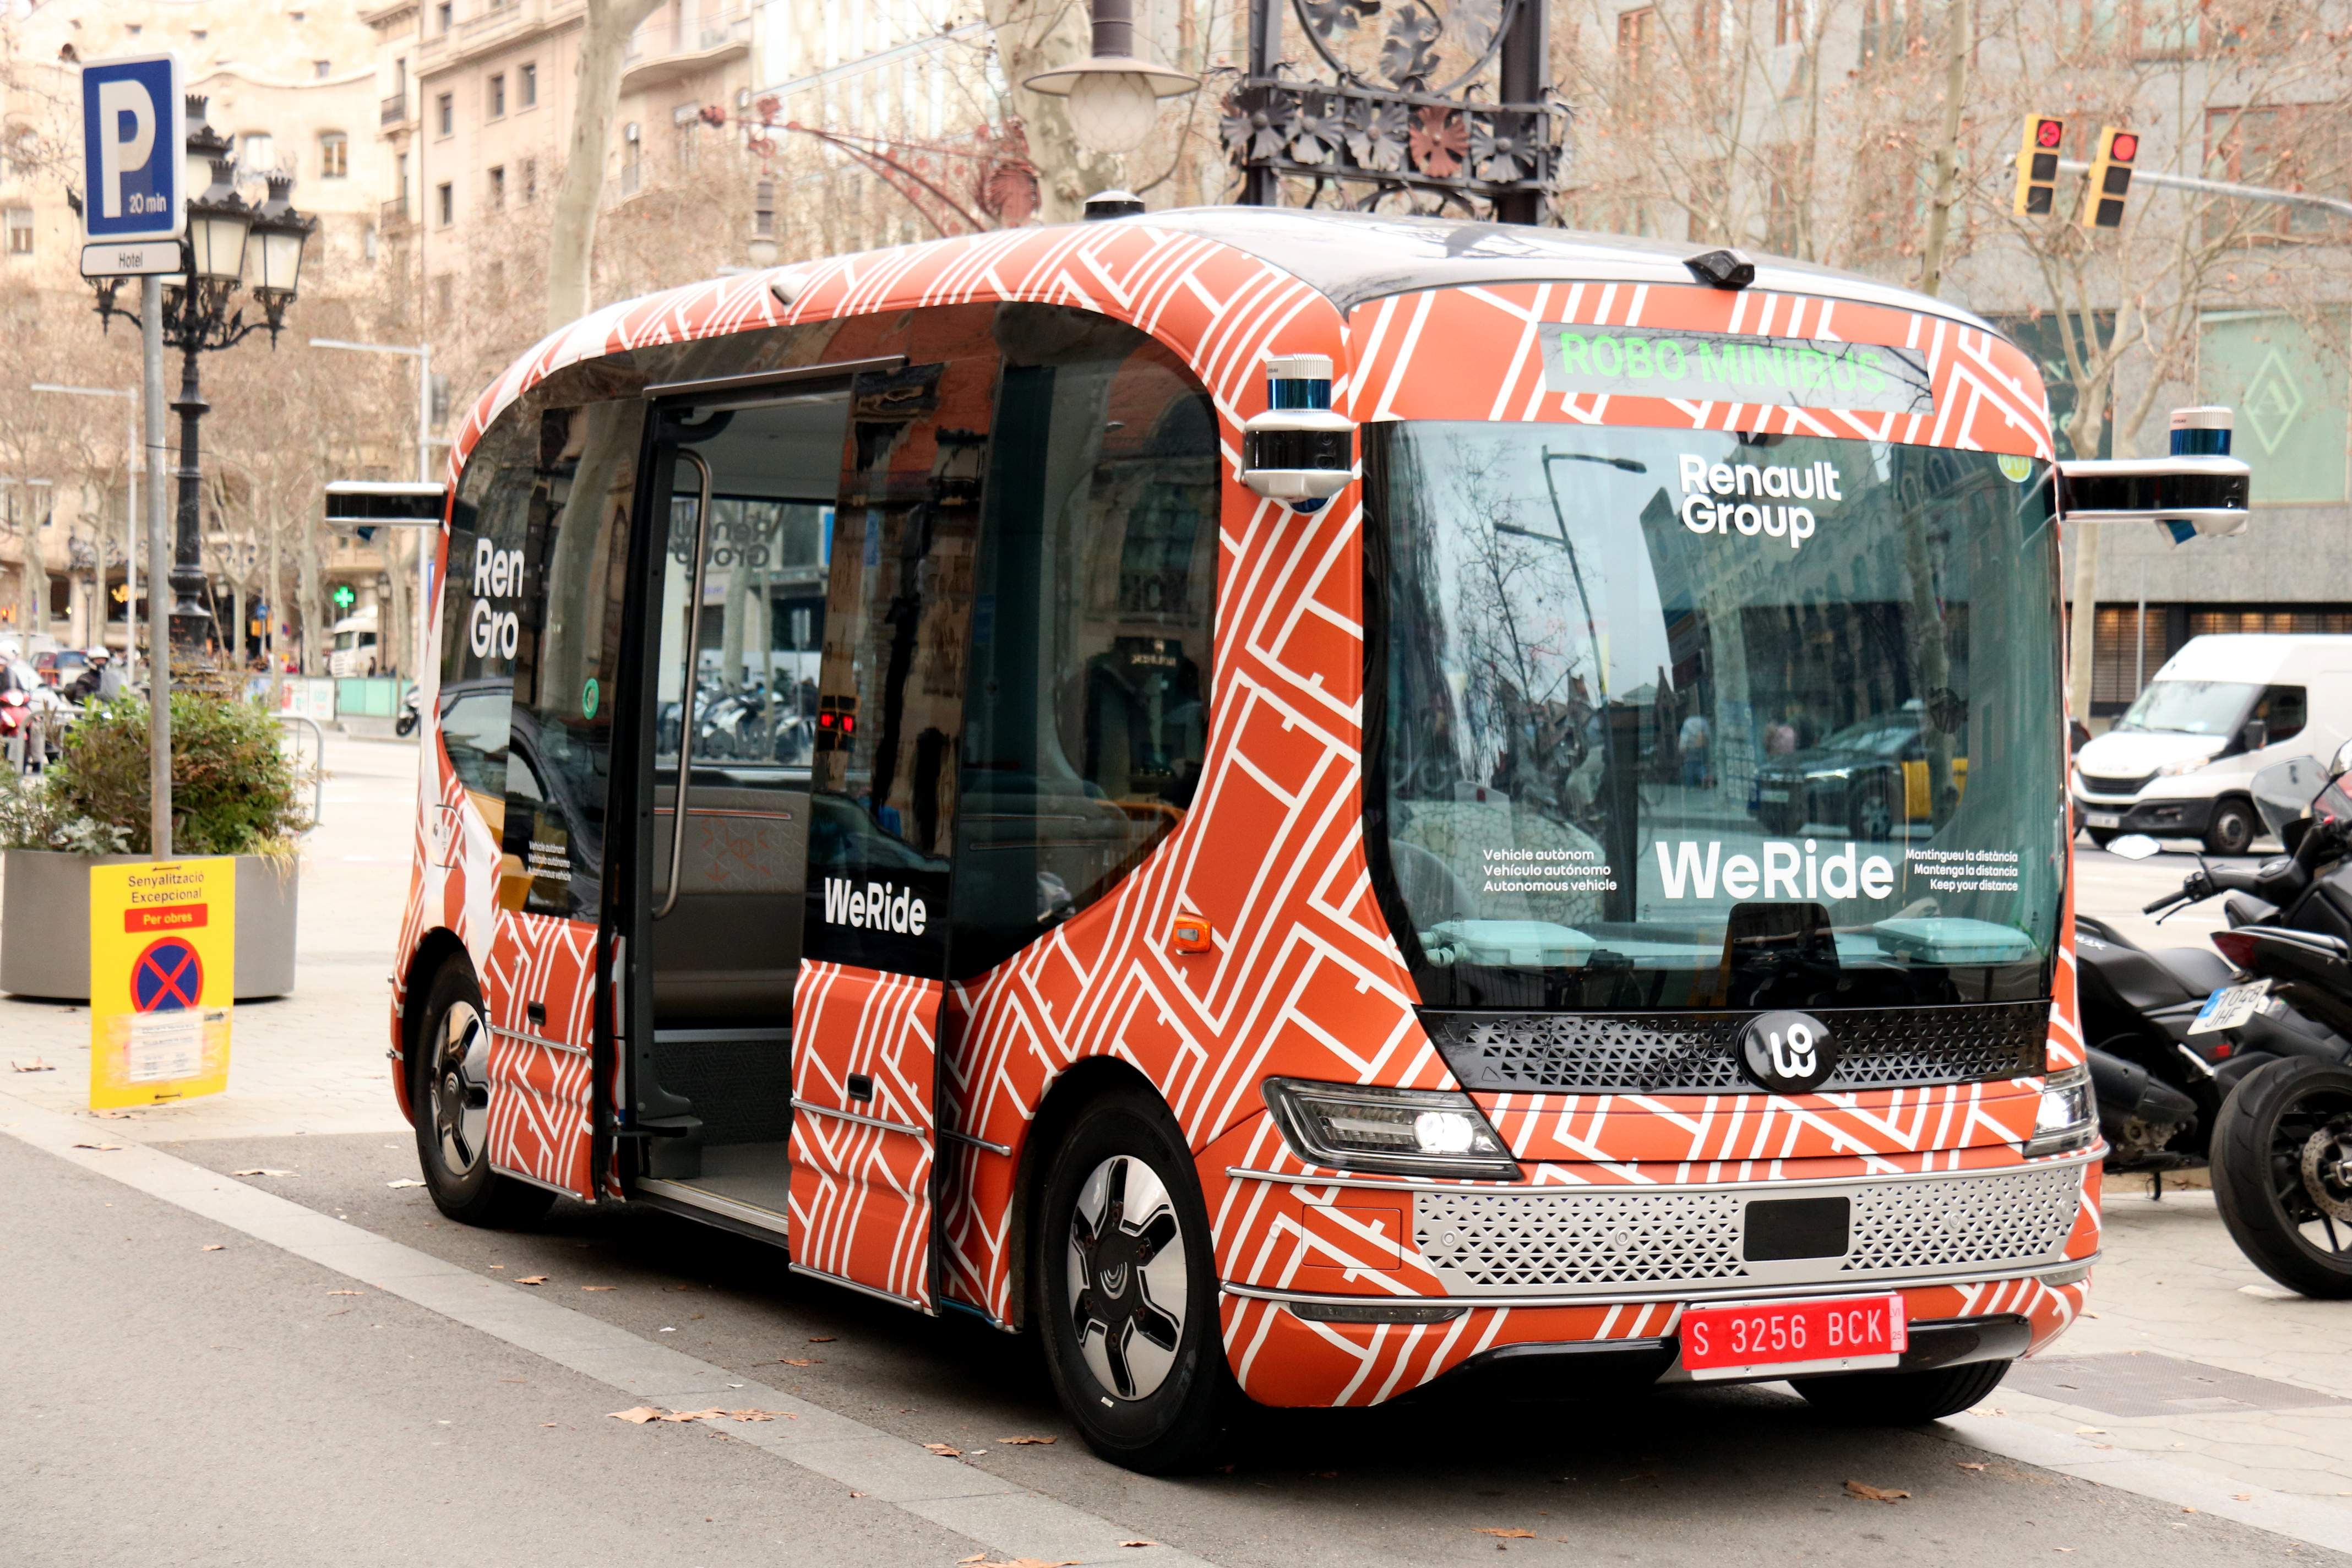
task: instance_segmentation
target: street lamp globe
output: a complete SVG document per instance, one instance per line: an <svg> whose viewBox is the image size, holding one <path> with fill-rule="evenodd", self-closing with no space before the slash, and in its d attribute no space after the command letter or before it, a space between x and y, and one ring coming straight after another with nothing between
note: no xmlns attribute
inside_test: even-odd
<svg viewBox="0 0 2352 1568"><path fill-rule="evenodd" d="M1131 0L1096 0L1093 8L1093 52L1090 58L1025 79L1023 85L1040 95L1066 98L1073 130L1083 145L1100 153L1126 153L1141 144L1154 126L1160 100L1187 94L1198 89L1199 79L1150 62L1135 54Z"/></svg>
<svg viewBox="0 0 2352 1568"><path fill-rule="evenodd" d="M211 160L212 180L208 189L187 204L187 247L193 272L199 280L234 284L243 278L247 241L256 215L230 184L232 166L226 159Z"/></svg>
<svg viewBox="0 0 2352 1568"><path fill-rule="evenodd" d="M252 236L258 240L259 276L254 286L257 298L277 310L293 301L297 296L306 241L318 226L317 218L294 212L289 200L293 177L281 172L267 176L268 196L252 222Z"/></svg>

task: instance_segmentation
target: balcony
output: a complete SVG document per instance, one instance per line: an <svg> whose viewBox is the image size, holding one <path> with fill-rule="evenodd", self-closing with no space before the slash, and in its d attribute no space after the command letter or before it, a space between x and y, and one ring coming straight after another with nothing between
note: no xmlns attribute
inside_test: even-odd
<svg viewBox="0 0 2352 1568"><path fill-rule="evenodd" d="M411 119L407 95L404 91L385 98L380 105L380 129L390 130L406 124Z"/></svg>
<svg viewBox="0 0 2352 1568"><path fill-rule="evenodd" d="M382 237L390 238L407 233L412 226L408 201L404 193L380 205L378 229Z"/></svg>
<svg viewBox="0 0 2352 1568"><path fill-rule="evenodd" d="M632 36L625 58L622 90L628 94L664 85L739 60L750 54L752 39L752 18L747 14L710 16L672 26L644 26Z"/></svg>

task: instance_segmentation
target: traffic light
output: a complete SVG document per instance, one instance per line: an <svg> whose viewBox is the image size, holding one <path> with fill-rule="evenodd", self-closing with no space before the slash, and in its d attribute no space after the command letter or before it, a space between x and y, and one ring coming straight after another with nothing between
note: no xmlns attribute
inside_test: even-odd
<svg viewBox="0 0 2352 1568"><path fill-rule="evenodd" d="M2013 211L2018 216L2043 216L2052 212L2059 158L2065 131L2063 119L2030 113L2024 119L2022 141L2017 158L2017 173Z"/></svg>
<svg viewBox="0 0 2352 1568"><path fill-rule="evenodd" d="M2121 225L2137 149L2137 135L2130 131L2109 126L2102 129L2086 179L2084 203L2079 224L2085 228L2116 228Z"/></svg>

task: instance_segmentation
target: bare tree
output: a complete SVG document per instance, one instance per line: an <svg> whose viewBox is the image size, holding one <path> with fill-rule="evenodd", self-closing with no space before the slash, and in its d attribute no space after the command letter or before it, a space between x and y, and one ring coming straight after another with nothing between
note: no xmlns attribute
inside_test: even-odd
<svg viewBox="0 0 2352 1568"><path fill-rule="evenodd" d="M572 133L563 173L556 194L547 256L545 324L551 331L580 317L590 309L594 242L601 208L606 156L618 102L621 75L630 36L657 6L661 0L587 0L578 49Z"/></svg>

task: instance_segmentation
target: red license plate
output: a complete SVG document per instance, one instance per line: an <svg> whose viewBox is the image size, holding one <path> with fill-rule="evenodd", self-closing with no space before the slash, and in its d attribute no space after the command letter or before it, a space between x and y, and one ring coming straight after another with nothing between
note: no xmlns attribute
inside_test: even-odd
<svg viewBox="0 0 2352 1568"><path fill-rule="evenodd" d="M1696 1380L1768 1370L1781 1373L1850 1370L1894 1365L1908 1344L1904 1298L1888 1295L1860 1298L1801 1300L1687 1309L1682 1316L1679 1331L1683 1368Z"/></svg>

